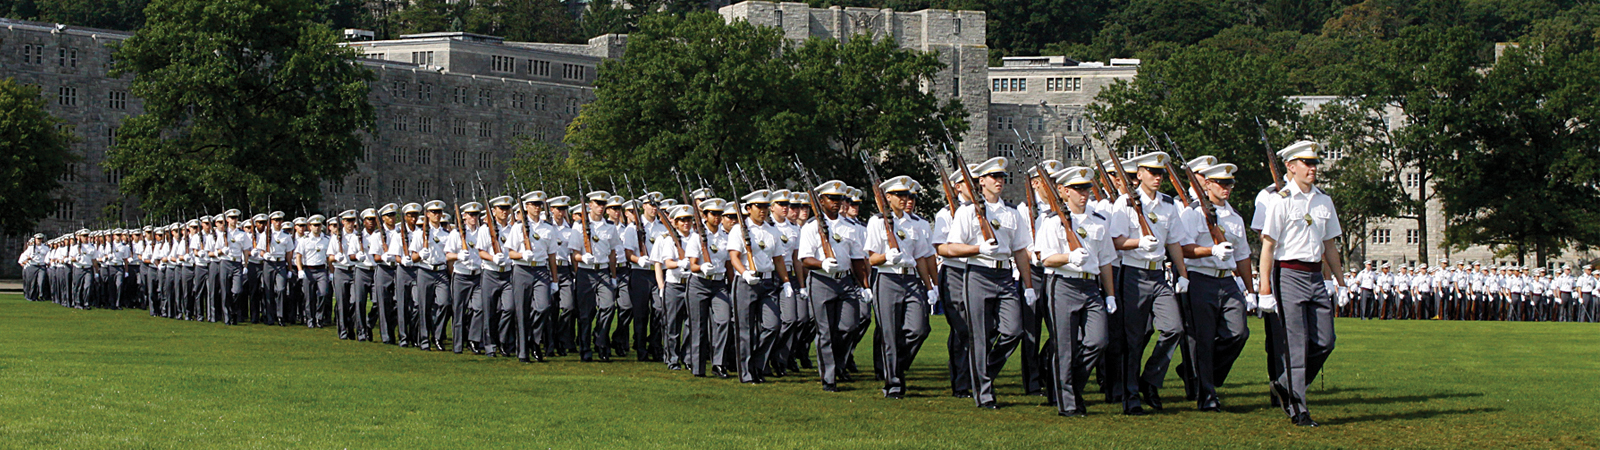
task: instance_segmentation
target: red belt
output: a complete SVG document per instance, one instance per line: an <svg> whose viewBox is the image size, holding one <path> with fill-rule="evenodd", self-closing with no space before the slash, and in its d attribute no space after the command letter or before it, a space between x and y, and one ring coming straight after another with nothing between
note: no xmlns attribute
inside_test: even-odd
<svg viewBox="0 0 1600 450"><path fill-rule="evenodd" d="M1319 262L1314 263L1295 260L1286 260L1277 262L1279 268L1285 268L1303 271L1321 273L1321 263Z"/></svg>

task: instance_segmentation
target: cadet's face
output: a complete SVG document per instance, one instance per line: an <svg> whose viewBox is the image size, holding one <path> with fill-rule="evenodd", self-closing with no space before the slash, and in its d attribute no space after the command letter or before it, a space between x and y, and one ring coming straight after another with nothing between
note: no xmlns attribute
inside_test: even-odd
<svg viewBox="0 0 1600 450"><path fill-rule="evenodd" d="M442 212L437 210L430 210L426 212L427 219L431 223L436 223L442 219Z"/></svg>
<svg viewBox="0 0 1600 450"><path fill-rule="evenodd" d="M771 214L775 217L788 217L789 213L789 207L785 204L776 204L771 205L770 210Z"/></svg>
<svg viewBox="0 0 1600 450"><path fill-rule="evenodd" d="M682 217L673 221L675 227L676 227L680 234L688 233L692 224L692 217Z"/></svg>
<svg viewBox="0 0 1600 450"><path fill-rule="evenodd" d="M1225 200L1229 197L1234 186L1233 180L1218 180L1207 178L1203 184L1210 195L1219 199Z"/></svg>
<svg viewBox="0 0 1600 450"><path fill-rule="evenodd" d="M1304 159L1297 159L1291 161L1286 165L1295 181L1311 184L1316 183L1319 165L1308 160Z"/></svg>
<svg viewBox="0 0 1600 450"><path fill-rule="evenodd" d="M1062 197L1067 201L1071 208L1076 209L1080 209L1086 204L1089 193L1090 184L1077 184L1069 187L1064 185L1059 187L1058 191Z"/></svg>
<svg viewBox="0 0 1600 450"><path fill-rule="evenodd" d="M463 220L463 226L469 228L474 228L478 226L480 222L481 214L479 213L467 213L465 218Z"/></svg>
<svg viewBox="0 0 1600 450"><path fill-rule="evenodd" d="M771 209L770 205L762 204L756 204L747 208L747 213L755 223L764 223L770 213Z"/></svg>
<svg viewBox="0 0 1600 450"><path fill-rule="evenodd" d="M1145 189L1154 190L1158 189L1165 175L1165 170L1141 167L1137 173L1137 177L1140 183L1140 187Z"/></svg>
<svg viewBox="0 0 1600 450"><path fill-rule="evenodd" d="M886 195L889 205L892 209L898 212L902 212L906 210L906 205L910 194L906 191L898 191L887 195Z"/></svg>

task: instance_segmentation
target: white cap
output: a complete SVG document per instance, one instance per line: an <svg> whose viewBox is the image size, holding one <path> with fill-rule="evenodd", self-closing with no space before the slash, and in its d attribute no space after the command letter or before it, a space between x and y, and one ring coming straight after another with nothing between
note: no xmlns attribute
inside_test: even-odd
<svg viewBox="0 0 1600 450"><path fill-rule="evenodd" d="M691 192L691 198L697 200L702 200L716 196L711 188L701 188L695 190Z"/></svg>
<svg viewBox="0 0 1600 450"><path fill-rule="evenodd" d="M722 212L726 206L725 200L718 198L711 198L700 202L698 205L699 209L703 211L711 211Z"/></svg>
<svg viewBox="0 0 1600 450"><path fill-rule="evenodd" d="M1277 152L1279 158L1286 162L1290 160L1299 159L1320 161L1319 152L1322 144L1312 141L1303 140L1294 143Z"/></svg>
<svg viewBox="0 0 1600 450"><path fill-rule="evenodd" d="M1158 169L1164 169L1170 159L1169 155L1164 152L1157 151L1143 154L1127 160L1126 163L1139 167Z"/></svg>
<svg viewBox="0 0 1600 450"><path fill-rule="evenodd" d="M886 193L899 192L903 191L908 192L913 192L913 183L916 183L911 177L902 175L885 180L878 185Z"/></svg>
<svg viewBox="0 0 1600 450"><path fill-rule="evenodd" d="M547 199L547 205L553 208L567 207L571 199L567 196L558 196Z"/></svg>
<svg viewBox="0 0 1600 450"><path fill-rule="evenodd" d="M1064 164L1057 160L1051 159L1042 161L1034 167L1029 168L1027 172L1030 177L1038 176L1039 167L1043 167L1046 175L1054 174L1064 168Z"/></svg>
<svg viewBox="0 0 1600 450"><path fill-rule="evenodd" d="M424 209L428 211L444 211L446 204L440 200L432 200L424 203Z"/></svg>
<svg viewBox="0 0 1600 450"><path fill-rule="evenodd" d="M694 216L693 209L685 205L674 205L670 207L670 215L672 219L691 218Z"/></svg>
<svg viewBox="0 0 1600 450"><path fill-rule="evenodd" d="M1065 186L1080 184L1088 184L1093 182L1093 172L1089 167L1074 166L1063 169L1057 171L1052 174L1058 184Z"/></svg>
<svg viewBox="0 0 1600 450"><path fill-rule="evenodd" d="M1121 168L1123 172L1132 173L1137 171L1138 166L1133 164L1128 160L1123 160ZM1102 169L1108 173L1117 169L1117 167L1113 161L1108 160L1102 163Z"/></svg>
<svg viewBox="0 0 1600 450"><path fill-rule="evenodd" d="M588 201L593 202L598 202L603 203L607 202L611 195L609 192L603 191L594 191L589 193L585 196Z"/></svg>
<svg viewBox="0 0 1600 450"><path fill-rule="evenodd" d="M619 195L610 195L606 200L605 205L607 208L614 207L621 207L624 203L624 199Z"/></svg>
<svg viewBox="0 0 1600 450"><path fill-rule="evenodd" d="M532 191L525 194L521 197L521 202L526 203L538 203L547 201L548 198L545 192L538 190Z"/></svg>
<svg viewBox="0 0 1600 450"><path fill-rule="evenodd" d="M1211 179L1233 179L1237 168L1236 164L1222 163L1208 166L1198 171L1202 176Z"/></svg>
<svg viewBox="0 0 1600 450"><path fill-rule="evenodd" d="M1007 171L1008 161L1005 157L994 157L976 165L971 171L973 177L980 177L996 173L1003 173Z"/></svg>
<svg viewBox="0 0 1600 450"><path fill-rule="evenodd" d="M1206 167L1217 164L1218 160L1216 157L1208 155L1204 155L1188 161L1185 165L1188 169L1198 172Z"/></svg>
<svg viewBox="0 0 1600 450"><path fill-rule="evenodd" d="M848 195L849 191L848 187L844 182L837 180L831 180L821 184L816 187L815 191L817 195L838 195L843 196Z"/></svg>
<svg viewBox="0 0 1600 450"><path fill-rule="evenodd" d="M770 193L769 200L774 203L788 203L792 197L791 191L784 189L779 189Z"/></svg>
<svg viewBox="0 0 1600 450"><path fill-rule="evenodd" d="M764 189L760 189L747 194L740 198L740 202L747 206L754 204L767 204L771 203L771 192Z"/></svg>

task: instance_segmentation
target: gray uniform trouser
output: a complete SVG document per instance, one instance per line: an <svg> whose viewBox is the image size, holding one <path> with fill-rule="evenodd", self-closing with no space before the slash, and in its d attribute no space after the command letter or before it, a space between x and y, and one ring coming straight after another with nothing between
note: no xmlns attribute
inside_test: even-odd
<svg viewBox="0 0 1600 450"><path fill-rule="evenodd" d="M501 304L513 304L512 280L514 269L503 271L483 270L479 285L479 295L477 301L471 306L479 311L474 314L469 335L485 348L487 352L492 354L498 350L498 333L501 316L499 309Z"/></svg>
<svg viewBox="0 0 1600 450"><path fill-rule="evenodd" d="M244 263L232 261L221 261L219 265L219 291L217 296L223 321L227 324L232 325L237 324L242 315L243 311L237 303L243 296L245 285Z"/></svg>
<svg viewBox="0 0 1600 450"><path fill-rule="evenodd" d="M684 338L684 324L688 320L687 301L687 283L674 283L668 282L662 295L663 313L661 320L663 331L662 335L664 340L662 344L663 356L663 362L669 366L686 364L685 357L689 343Z"/></svg>
<svg viewBox="0 0 1600 450"><path fill-rule="evenodd" d="M1048 277L1048 301L1041 299L1046 326L1050 332L1050 337L1044 344L1043 351L1054 354L1047 360L1053 365L1049 368L1054 380L1050 392L1060 413L1085 412L1085 405L1081 397L1087 382L1090 369L1096 366L1108 341L1107 320L1102 290L1097 280L1052 275Z"/></svg>
<svg viewBox="0 0 1600 450"><path fill-rule="evenodd" d="M845 338L855 327L859 316L857 299L852 295L847 295L846 289L851 283L849 276L838 279L828 277L817 271L812 271L807 278L810 293L813 316L816 323L816 336L818 367L822 382L826 384L835 384L838 374L842 371L848 356L849 341Z"/></svg>
<svg viewBox="0 0 1600 450"><path fill-rule="evenodd" d="M613 339L619 342L627 342L630 327L632 333L633 349L640 361L646 361L654 351L653 345L659 338L653 317L658 313L653 296L656 290L653 270L634 268L625 271L626 289L618 292L626 292L619 299L619 307L623 312Z"/></svg>
<svg viewBox="0 0 1600 450"><path fill-rule="evenodd" d="M429 335L438 346L433 349L440 352L446 349L442 347L445 337L452 335L449 331L453 322L459 320L460 315L456 314L455 295L452 289L453 285L453 275L448 266L444 269L429 272L424 278L431 276L435 279L432 289L434 290L430 300L432 310L427 322L431 331ZM460 340L459 334L454 334L457 340Z"/></svg>
<svg viewBox="0 0 1600 450"><path fill-rule="evenodd" d="M338 339L355 339L355 331L353 299L352 291L353 285L353 268L335 268L332 274L332 290L335 301L334 316L335 326Z"/></svg>
<svg viewBox="0 0 1600 450"><path fill-rule="evenodd" d="M906 385L905 374L918 353L922 344L930 332L928 320L930 307L926 301L927 293L916 274L893 274L879 271L875 273L874 287L875 307L878 321L877 330L882 343L878 349L881 353L877 359L881 365L878 369L883 378L886 394L904 394Z"/></svg>
<svg viewBox="0 0 1600 450"><path fill-rule="evenodd" d="M518 264L514 266L510 294L504 297L498 307L500 346L516 345L518 360L530 359L530 350L537 348L547 348L547 334L545 330L554 314L550 289L551 279L548 267L536 267Z"/></svg>
<svg viewBox="0 0 1600 450"><path fill-rule="evenodd" d="M396 311L396 335L399 345L406 346L412 344L417 337L415 304L411 301L413 296L417 269L408 265L396 265L394 281L394 307Z"/></svg>
<svg viewBox="0 0 1600 450"><path fill-rule="evenodd" d="M709 358L721 366L721 354L713 355L716 337L713 332L714 312L715 304L728 302L725 282L720 280L712 280L695 275L689 280L686 296L689 313L689 329L687 333L688 349L685 357L693 375L704 377L706 362Z"/></svg>
<svg viewBox="0 0 1600 450"><path fill-rule="evenodd" d="M1142 405L1139 395L1142 390L1159 390L1171 361L1172 353L1182 339L1182 320L1175 293L1166 280L1166 273L1162 271L1122 266L1118 300L1122 313L1122 338L1127 345L1123 354L1123 401L1125 410ZM1149 359L1141 366L1142 355L1154 332L1160 333Z"/></svg>
<svg viewBox="0 0 1600 450"><path fill-rule="evenodd" d="M373 289L371 295L374 304L373 309L376 313L380 339L383 344L396 344L396 312L395 305L396 277L397 267L392 264L378 264L374 271Z"/></svg>
<svg viewBox="0 0 1600 450"><path fill-rule="evenodd" d="M374 269L358 265L353 271L349 303L353 311L354 327L357 340L368 341L372 340L371 329L372 321L368 311L368 299L373 287Z"/></svg>
<svg viewBox="0 0 1600 450"><path fill-rule="evenodd" d="M442 269L436 270L429 268L419 267L414 270L415 277L413 301L416 306L416 331L415 342L420 347L427 345L432 341L442 339L439 335L434 334L440 320L446 319L450 296L448 272Z"/></svg>
<svg viewBox="0 0 1600 450"><path fill-rule="evenodd" d="M808 299L798 292L802 287L796 279L794 292L789 296L780 298L780 330L777 344L770 360L776 365L787 365L799 355L803 356L807 347L815 334L812 318L812 310Z"/></svg>
<svg viewBox="0 0 1600 450"><path fill-rule="evenodd" d="M1306 388L1317 376L1334 347L1335 337L1331 297L1325 289L1321 273L1280 267L1275 282L1284 334L1272 338L1281 340L1277 346L1285 370L1273 381L1273 389L1277 392L1285 412L1292 418L1301 413L1307 413Z"/></svg>
<svg viewBox="0 0 1600 450"><path fill-rule="evenodd" d="M994 382L1009 357L1020 341L1022 332L1022 311L1023 303L1018 294L1009 269L997 269L970 263L966 275L965 304L958 307L968 319L972 339L970 347L973 397L978 405L996 401Z"/></svg>
<svg viewBox="0 0 1600 450"><path fill-rule="evenodd" d="M24 297L30 301L39 301L38 295L40 291L38 287L41 272L38 267L32 264L28 264L22 267L23 275L22 274Z"/></svg>
<svg viewBox="0 0 1600 450"><path fill-rule="evenodd" d="M941 266L938 283L941 287L940 298L941 306L950 329L947 339L948 367L952 391L969 391L972 387L972 367L970 361L971 336L968 322L963 308L956 305L965 305L965 266L958 267L947 264Z"/></svg>
<svg viewBox="0 0 1600 450"><path fill-rule="evenodd" d="M732 283L734 312L733 319L736 329L736 347L737 367L741 382L752 382L764 373L776 342L781 321L779 307L777 284L770 278L760 280L754 285L749 284L741 277Z"/></svg>
<svg viewBox="0 0 1600 450"><path fill-rule="evenodd" d="M604 355L609 351L609 331L615 308L615 289L609 268L597 269L578 268L574 288L574 295L576 310L576 326L575 331L581 356L588 359L596 351Z"/></svg>
<svg viewBox="0 0 1600 450"><path fill-rule="evenodd" d="M1185 331L1193 360L1190 364L1194 371L1197 406L1203 408L1218 405L1216 387L1223 384L1248 337L1242 293L1232 278L1218 278L1190 270L1188 277L1191 282L1188 294L1189 321L1190 328Z"/></svg>
<svg viewBox="0 0 1600 450"><path fill-rule="evenodd" d="M1034 392L1049 388L1050 381L1048 372L1050 353L1041 351L1042 335L1042 325L1047 313L1048 298L1051 293L1049 289L1035 289L1039 299L1031 306L1022 303L1022 334L1018 353L1024 392ZM1043 286L1042 282L1045 278L1044 267L1033 263L1030 267L1036 286Z"/></svg>
<svg viewBox="0 0 1600 450"><path fill-rule="evenodd" d="M306 306L304 310L313 315L309 315L304 318L308 328L325 325L325 317L319 317L328 301L328 296L331 291L328 266L315 267L305 266L305 277L301 285L304 301Z"/></svg>
<svg viewBox="0 0 1600 450"><path fill-rule="evenodd" d="M476 270L470 273L453 272L450 279L451 313L454 319L450 334L452 338L452 350L456 353L462 353L466 341L475 339L467 334L468 324L476 320L476 311L468 308L469 304L481 309L479 289L479 284L481 277ZM443 336L442 329L437 335Z"/></svg>
<svg viewBox="0 0 1600 450"><path fill-rule="evenodd" d="M211 282L210 276L211 272L209 262L195 264L190 276L187 305L193 320L210 320L211 314L208 301Z"/></svg>
<svg viewBox="0 0 1600 450"><path fill-rule="evenodd" d="M547 341L551 346L565 350L577 350L577 345L575 331L576 314L576 270L573 265L556 265L559 274L558 293L551 295L557 309L551 312L551 325L547 327L546 336Z"/></svg>

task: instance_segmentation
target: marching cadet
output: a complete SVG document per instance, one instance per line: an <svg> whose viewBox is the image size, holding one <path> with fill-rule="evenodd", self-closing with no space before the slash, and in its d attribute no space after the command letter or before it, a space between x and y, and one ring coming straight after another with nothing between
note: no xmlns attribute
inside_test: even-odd
<svg viewBox="0 0 1600 450"><path fill-rule="evenodd" d="M360 226L346 238L345 250L354 266L350 305L354 308L355 318L356 341L372 342L372 328L379 314L376 310L369 311L369 298L373 291L374 276L377 266L375 255L381 255L381 248L373 248L374 244L381 247L381 235L378 231L378 212L370 207L359 212Z"/></svg>
<svg viewBox="0 0 1600 450"><path fill-rule="evenodd" d="M731 378L726 366L734 362L728 351L728 341L731 337L732 301L729 297L726 279L728 260L728 235L722 225L722 214L726 208L726 201L719 198L709 198L699 203L705 232L702 242L686 243L687 257L693 261L691 266L694 276L689 283L687 295L689 312L690 340L688 356L694 376L705 376L705 361L712 362L712 373L721 378Z"/></svg>
<svg viewBox="0 0 1600 450"><path fill-rule="evenodd" d="M797 311L804 306L799 304L798 290L803 284L794 270L798 240L799 225L792 221L793 213L791 205L792 192L786 189L771 191L770 223L778 239L779 248L774 251L784 257L784 266L776 268L788 277L791 288L779 297L780 326L772 352L768 359L771 375L778 377L786 376L793 361L791 357L794 339L799 325Z"/></svg>
<svg viewBox="0 0 1600 450"><path fill-rule="evenodd" d="M627 288L626 295L632 309L631 321L634 347L639 361L658 361L661 356L659 341L659 317L662 313L655 295L658 289L654 275L654 249L656 240L666 238L667 231L661 221L661 212L659 206L661 196L660 192L650 192L630 202L628 225L621 232L628 269L625 276ZM619 335L625 337L628 333L619 325Z"/></svg>
<svg viewBox="0 0 1600 450"><path fill-rule="evenodd" d="M1579 301L1580 305L1578 321L1583 322L1595 322L1594 307L1594 298L1593 294L1598 284L1593 274L1591 265L1583 265L1583 275L1577 279L1576 284L1579 294Z"/></svg>
<svg viewBox="0 0 1600 450"><path fill-rule="evenodd" d="M876 299L877 328L882 345L876 346L880 353L878 370L884 381L883 396L893 399L904 399L906 384L906 370L914 360L931 329L928 322L931 307L927 301L933 281L919 267L918 261L932 256L934 252L927 227L922 221L913 219L907 203L917 194L914 180L907 176L898 176L881 182L878 187L886 198L889 209L870 219L865 228L864 249L867 253L866 263L874 268L870 298Z"/></svg>
<svg viewBox="0 0 1600 450"><path fill-rule="evenodd" d="M1138 211L1126 195L1116 200L1113 236L1121 255L1119 298L1123 304L1120 337L1114 324L1112 328L1114 341L1120 339L1124 345L1112 347L1124 350L1118 357L1122 363L1122 397L1125 415L1146 415L1140 400L1157 410L1163 409L1159 394L1172 354L1182 337L1182 322L1176 295L1186 293L1189 283L1181 249L1191 238L1178 216L1179 210L1173 198L1157 191L1166 173L1167 153L1153 152L1130 159L1122 170L1135 173L1138 181L1131 192L1139 194ZM1160 333L1149 360L1141 366L1140 361L1151 336L1152 328ZM1175 284L1168 284L1163 258L1169 260L1177 274Z"/></svg>
<svg viewBox="0 0 1600 450"><path fill-rule="evenodd" d="M355 340L358 327L356 318L353 294L354 274L358 259L351 254L364 254L364 249L359 245L360 239L354 236L358 216L355 210L345 210L338 215L338 222L330 226L329 241L331 263L334 268L332 279L332 290L335 303L333 318L335 322L336 335L339 340Z"/></svg>
<svg viewBox="0 0 1600 450"><path fill-rule="evenodd" d="M1332 199L1314 187L1320 162L1319 143L1300 141L1277 152L1288 170L1291 181L1278 194L1281 199L1268 204L1261 233L1262 247L1259 269L1264 278L1259 282L1260 306L1264 311L1275 312L1280 308L1284 334L1271 336L1285 368L1271 384L1286 413L1296 426L1317 426L1308 412L1305 387L1313 381L1333 349L1334 337L1332 310L1334 296L1340 304L1348 303L1348 292L1342 279L1323 282L1322 265L1329 264L1330 273L1342 273L1336 239L1342 232Z"/></svg>
<svg viewBox="0 0 1600 450"><path fill-rule="evenodd" d="M285 229L288 224L284 222L285 214L279 210L268 214L269 226L262 231L261 241L259 246L263 263L261 276L265 299L262 306L266 325L283 325L283 304L287 296L287 258L292 251L292 236L287 233Z"/></svg>
<svg viewBox="0 0 1600 450"><path fill-rule="evenodd" d="M971 172L983 197L980 202L961 207L954 217L946 241L951 247L948 256L967 257L964 305L958 305L968 320L972 344L970 349L974 399L978 406L991 409L998 408L992 383L1021 338L1021 308L1038 300L1030 269L1021 271L1023 293L1018 297L1011 269L1029 267L1031 256L1028 249L1032 242L1021 216L999 198L1007 178L1007 158L997 157L978 164Z"/></svg>
<svg viewBox="0 0 1600 450"><path fill-rule="evenodd" d="M1565 322L1572 321L1572 314L1573 296L1575 280L1572 274L1572 270L1570 266L1563 264L1560 272L1554 279L1553 290L1557 292L1555 299L1556 303L1551 321Z"/></svg>
<svg viewBox="0 0 1600 450"><path fill-rule="evenodd" d="M267 238L271 233L267 214L257 214L250 219L251 226L245 230L250 233L251 247L247 253L247 263L244 270L246 279L246 288L249 298L245 311L250 317L250 321L255 324L261 324L265 323L267 315L264 308L269 285L264 282L265 263L264 254L271 241Z"/></svg>
<svg viewBox="0 0 1600 450"><path fill-rule="evenodd" d="M480 288L482 260L477 244L477 234L484 232L481 219L484 212L483 204L476 202L469 202L459 206L461 225L450 234L445 246L446 258L453 263L449 287L451 297L452 315L454 319L451 333L453 353L461 354L469 341L476 342L479 330L471 329L470 324L477 324L482 310Z"/></svg>
<svg viewBox="0 0 1600 450"><path fill-rule="evenodd" d="M1373 266L1374 262L1369 260L1363 262L1363 269L1357 273L1355 280L1360 290L1360 299L1356 308L1356 312L1353 316L1364 320L1375 316L1371 312L1376 309L1377 297L1377 272Z"/></svg>
<svg viewBox="0 0 1600 450"><path fill-rule="evenodd" d="M1041 256L1041 265L1045 268L1048 305L1040 310L1046 313L1045 322L1051 336L1042 349L1050 355L1043 360L1051 363L1051 388L1047 396L1056 407L1058 415L1069 417L1085 416L1087 412L1082 392L1087 383L1089 370L1096 366L1107 340L1106 313L1117 309L1111 267L1117 256L1109 235L1110 218L1088 206L1094 173L1087 167L1071 167L1051 173L1058 187L1055 193L1064 211L1040 222L1034 247Z"/></svg>
<svg viewBox="0 0 1600 450"><path fill-rule="evenodd" d="M939 307L943 312L950 329L947 339L947 366L950 376L953 396L959 398L972 398L971 334L965 312L965 307L967 258L954 256L961 244L950 245L948 238L956 209L965 204L969 204L972 198L972 187L964 182L961 170L955 170L949 176L949 181L954 187L956 201L939 210L935 215L930 241L935 246L939 262L935 296L939 298ZM977 166L969 166L969 172Z"/></svg>
<svg viewBox="0 0 1600 450"><path fill-rule="evenodd" d="M866 296L863 292L869 290L868 286L858 285L852 287L852 291L857 298L861 306L857 309L858 315L854 329L846 336L849 343L845 368L849 374L859 373L859 369L854 358L855 350L864 337L871 322L874 298ZM865 238L865 221L859 217L863 194L861 189L851 186L847 195L845 204L841 208L841 214L847 219L846 224L854 229L854 235ZM864 269L866 276L870 279L870 269ZM874 371L876 378L882 378Z"/></svg>
<svg viewBox="0 0 1600 450"><path fill-rule="evenodd" d="M550 326L546 327L546 339L550 346L555 348L556 355L564 356L570 351L576 351L575 323L575 291L576 269L570 254L570 249L573 244L581 245L582 236L576 231L576 219L573 215L572 199L567 196L555 196L547 200L551 224L554 228L553 235L556 255L555 262L557 293L552 293L551 298L553 308L549 318Z"/></svg>
<svg viewBox="0 0 1600 450"><path fill-rule="evenodd" d="M1040 352L1044 319L1047 314L1043 309L1048 306L1049 289L1040 289L1041 300L1022 307L1022 336L1018 348L1018 357L1024 392L1028 395L1048 396L1050 381L1045 359L1049 357ZM1024 220L1022 224L1029 236L1036 238L1039 225L1053 214L1045 198L1046 181L1042 177L1061 170L1065 167L1061 162L1052 159L1041 161L1037 166L1028 168L1026 172L1032 198L1025 199L1015 207ZM1031 248L1031 265L1017 270L1031 270L1033 278L1042 286L1045 279L1045 267L1041 264L1042 258L1036 248ZM1040 174L1041 167L1045 172Z"/></svg>
<svg viewBox="0 0 1600 450"><path fill-rule="evenodd" d="M44 275L44 262L48 251L44 243L44 234L36 234L31 237L18 259L18 264L22 267L24 296L29 301L40 301L42 296Z"/></svg>
<svg viewBox="0 0 1600 450"><path fill-rule="evenodd" d="M1197 175L1197 195L1204 195L1214 210L1205 211L1197 204L1183 210L1181 218L1193 244L1183 247L1190 285L1187 300L1189 327L1186 331L1195 383L1197 407L1201 411L1222 412L1222 405L1215 388L1223 384L1249 336L1246 320L1246 287L1254 282L1249 265L1250 248L1245 234L1246 224L1241 215L1227 202L1234 186L1235 165L1220 163L1198 167L1190 165ZM1215 240L1219 233L1223 239L1222 243Z"/></svg>
<svg viewBox="0 0 1600 450"><path fill-rule="evenodd" d="M298 278L303 281L301 288L303 295L304 306L301 310L308 328L322 328L326 318L321 314L329 292L328 265L331 260L330 255L334 254L331 248L333 242L322 230L325 220L324 216L318 214L310 217L307 221L307 231L297 242L295 264L298 271Z"/></svg>
<svg viewBox="0 0 1600 450"><path fill-rule="evenodd" d="M451 233L444 228L445 204L439 200L432 200L425 203L424 208L425 223L418 226L416 238L412 243L413 257L418 268L414 298L418 306L419 336L417 344L424 351L434 350L444 351L442 341L450 315L450 285L448 262L445 245Z"/></svg>
<svg viewBox="0 0 1600 450"><path fill-rule="evenodd" d="M377 319L380 340L383 344L398 345L398 310L396 302L399 238L400 226L397 219L398 206L391 203L381 206L377 211L380 221L381 230L370 235L368 239L367 250L376 263L371 294Z"/></svg>
<svg viewBox="0 0 1600 450"><path fill-rule="evenodd" d="M1390 313L1393 308L1394 298L1394 284L1393 280L1394 276L1391 271L1391 263L1385 262L1380 266L1380 270L1375 277L1375 281L1377 286L1378 304L1376 318L1382 320L1386 320L1390 319Z"/></svg>
<svg viewBox="0 0 1600 450"><path fill-rule="evenodd" d="M1413 319L1422 320L1433 316L1434 299L1432 291L1432 279L1427 263L1421 263L1411 279L1410 284L1413 295Z"/></svg>
<svg viewBox="0 0 1600 450"><path fill-rule="evenodd" d="M394 307L396 311L396 337L401 348L409 347L414 344L420 346L419 333L417 321L417 307L413 299L417 269L412 253L418 235L416 226L422 212L421 204L407 203L399 209L399 225L396 226L389 244L389 256L395 261L394 294Z"/></svg>
<svg viewBox="0 0 1600 450"><path fill-rule="evenodd" d="M793 332L786 347L788 354L784 359L789 372L815 368L810 353L811 345L817 332L817 323L812 315L816 310L809 292L808 270L804 270L798 252L801 240L799 233L804 224L809 222L815 214L809 192L790 192L791 206L789 210L789 223L794 225L794 235L790 237L789 252L794 258L791 278L799 283L795 295L791 296L795 315Z"/></svg>
<svg viewBox="0 0 1600 450"><path fill-rule="evenodd" d="M588 202L580 207L582 216L574 218L573 230L582 240L569 242L570 257L577 268L573 286L574 308L565 314L577 314L574 330L581 362L593 362L597 356L600 361L610 362L609 328L615 302L615 293L613 282L616 272L616 258L614 249L621 244L617 229L605 216L606 205L612 196L607 191L594 191L586 195Z"/></svg>
<svg viewBox="0 0 1600 450"><path fill-rule="evenodd" d="M253 246L252 234L240 226L242 213L236 209L230 209L224 213L224 223L219 267L221 271L220 296L223 319L227 325L236 325L248 315L244 307L248 307L240 302L246 293L245 288L247 256Z"/></svg>
<svg viewBox="0 0 1600 450"><path fill-rule="evenodd" d="M492 358L502 354L499 344L502 334L515 329L511 325L516 318L514 311L515 302L520 298L513 289L513 261L501 243L506 235L514 228L520 228L511 223L511 210L514 200L509 196L498 196L490 200L490 209L487 220L475 237L478 254L481 259L482 275L479 281L479 298L469 307L474 309L469 341L473 352L477 354L488 353ZM514 312L501 313L501 305Z"/></svg>
<svg viewBox="0 0 1600 450"><path fill-rule="evenodd" d="M639 235L640 228L635 222L638 217L638 201L634 199L624 199L618 195L614 195L607 203L606 211L607 219L615 225L618 236L618 243L614 249L617 262L616 277L613 281L615 302L613 317L615 325L610 331L608 341L610 349L615 356L624 357L630 348L642 352L643 348L632 345L629 337L634 326L635 303L631 284L632 273L636 265L635 260L629 256L639 254ZM606 332L606 327L598 327L600 332Z"/></svg>
<svg viewBox="0 0 1600 450"><path fill-rule="evenodd" d="M738 277L731 285L734 310L733 319L736 329L736 366L742 383L763 383L769 359L776 343L781 321L780 298L794 293L787 274L781 270L785 265L784 245L780 243L777 230L768 223L768 216L771 212L769 191L760 188L741 197L742 206L745 210L745 222L736 224L729 233L729 261ZM741 205L730 205L730 210Z"/></svg>
<svg viewBox="0 0 1600 450"><path fill-rule="evenodd" d="M683 325L687 319L686 299L690 260L684 243L695 242L697 233L692 225L694 218L693 210L688 205L664 205L671 227L668 231L668 239L658 239L651 250L653 269L658 288L657 297L662 300L662 314L659 323L662 328L662 341L663 361L669 370L682 370L686 368L685 354L688 343L683 340Z"/></svg>
<svg viewBox="0 0 1600 450"><path fill-rule="evenodd" d="M850 381L844 369L849 349L848 334L855 328L860 306L855 296L849 295L849 290L865 282L866 272L865 256L861 244L861 239L847 223L840 211L847 199L848 187L842 181L830 180L814 188L816 209L823 214L801 228L798 255L804 268L809 271L804 276L816 326L818 368L824 391L839 392L836 383L840 380Z"/></svg>
<svg viewBox="0 0 1600 450"><path fill-rule="evenodd" d="M521 221L514 222L498 236L502 241L501 251L491 256L498 267L512 267L510 295L501 297L502 301L498 306L500 352L509 355L514 345L518 360L522 362L543 361L551 343L546 328L554 325L556 289L552 286L556 261L566 256L567 250L557 238L557 227L542 221L542 212L548 200L543 191L532 191L521 196L523 216Z"/></svg>

